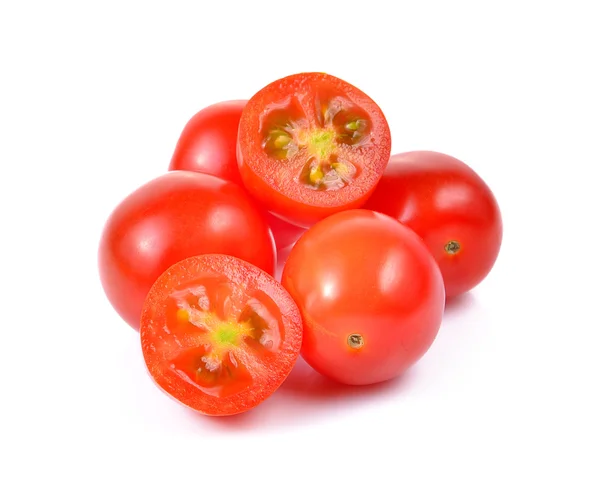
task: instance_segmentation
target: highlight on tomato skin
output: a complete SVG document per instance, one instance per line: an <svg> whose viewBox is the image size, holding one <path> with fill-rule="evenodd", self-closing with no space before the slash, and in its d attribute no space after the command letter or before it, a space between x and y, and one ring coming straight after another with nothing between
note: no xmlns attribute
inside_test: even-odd
<svg viewBox="0 0 600 480"><path fill-rule="evenodd" d="M203 255L188 258L174 265L161 275L151 288L142 309L140 334L144 361L153 380L169 396L184 405L206 415L219 416L239 414L257 406L277 390L290 373L299 355L302 341L302 322L298 308L287 291L268 274L245 261L226 255Z"/></svg>
<svg viewBox="0 0 600 480"><path fill-rule="evenodd" d="M502 243L503 227L501 212L497 201L491 189L473 169L455 157L434 151L412 151L392 156L378 185L364 207L392 216L415 231L425 242L440 267L448 297L453 297L471 290L485 279L492 269L498 257Z"/></svg>
<svg viewBox="0 0 600 480"><path fill-rule="evenodd" d="M243 110L248 100L227 100L204 107L193 115L185 125L177 141L169 166L169 171L193 171L212 175L235 183L244 187L237 164L236 151L238 128ZM266 211L267 221L274 237L277 250L284 249L294 243L304 231L304 228L293 225Z"/></svg>
<svg viewBox="0 0 600 480"><path fill-rule="evenodd" d="M239 126L237 148L237 160L242 180L248 191L264 205L267 210L293 224L307 228L319 220L337 212L360 207L373 191L389 159L391 148L391 134L385 115L373 99L356 87L341 79L324 73L307 72L288 76L272 82L254 95L243 110Z"/></svg>
<svg viewBox="0 0 600 480"><path fill-rule="evenodd" d="M434 342L440 327L445 304L445 295L442 277L438 267L423 241L410 229L389 216L364 209L336 213L317 223L306 232L292 248L283 270L282 285L288 290L300 309L303 321L303 342L301 355L315 370L337 382L353 385L364 385L386 381L401 375L424 355Z"/></svg>
<svg viewBox="0 0 600 480"><path fill-rule="evenodd" d="M239 121L247 100L228 100L206 106L194 114L186 123L177 141L169 166L169 170L176 170L195 171L209 174L242 185L236 158L236 144Z"/></svg>
<svg viewBox="0 0 600 480"><path fill-rule="evenodd" d="M140 315L144 300L153 283L171 265L190 256L211 253L227 254L241 258L272 274L276 271L276 252L273 238L263 213L245 191L240 186L213 176L195 172L173 171L160 176L139 187L116 206L105 223L98 250L98 265L101 282L106 295L112 306L127 323L135 329L139 329Z"/></svg>

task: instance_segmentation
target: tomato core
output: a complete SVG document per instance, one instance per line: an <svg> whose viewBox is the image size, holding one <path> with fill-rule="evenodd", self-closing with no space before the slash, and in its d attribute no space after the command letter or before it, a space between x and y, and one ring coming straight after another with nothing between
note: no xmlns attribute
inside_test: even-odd
<svg viewBox="0 0 600 480"><path fill-rule="evenodd" d="M183 289L173 292L170 296L171 303L167 315L167 330L173 335L180 338L172 352L170 368L183 379L195 385L207 394L221 397L234 394L254 383L247 366L255 366L261 358L277 352L283 340L281 324L281 312L273 305L267 305L258 298L248 294L241 286L224 279L207 278L206 281L197 281Z"/></svg>
<svg viewBox="0 0 600 480"><path fill-rule="evenodd" d="M352 149L371 143L371 138L366 135L370 133L370 123L366 118L367 114L357 106L342 102L340 98L335 97L328 101L322 101L319 110L319 121L310 121L300 106L295 101L289 100L290 111L284 111L277 105L270 105L267 109L268 114L263 121L262 146L266 154L278 164L284 161L294 164L301 162L295 181L308 189L326 191L339 190L352 182L360 172L355 159L355 153Z"/></svg>

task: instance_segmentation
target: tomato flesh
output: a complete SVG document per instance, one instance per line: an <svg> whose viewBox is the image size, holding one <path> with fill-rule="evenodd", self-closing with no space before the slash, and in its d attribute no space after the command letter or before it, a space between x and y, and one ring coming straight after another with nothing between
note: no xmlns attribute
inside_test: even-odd
<svg viewBox="0 0 600 480"><path fill-rule="evenodd" d="M186 259L173 266L160 277L151 289L144 306L141 323L141 340L145 360L152 377L165 392L187 406L208 415L226 415L240 413L256 406L273 393L288 375L300 351L302 327L299 311L287 292L269 275L246 262L226 255L204 255Z"/></svg>
<svg viewBox="0 0 600 480"><path fill-rule="evenodd" d="M242 114L238 136L237 158L243 182L251 193L263 203L268 210L292 223L307 227L316 221L338 211L357 207L363 204L376 185L389 158L391 144L390 131L384 115L373 100L357 88L338 78L320 73L306 73L286 77L270 84L250 99Z"/></svg>
<svg viewBox="0 0 600 480"><path fill-rule="evenodd" d="M440 327L445 303L443 280L438 267L421 239L408 228L386 215L366 210L352 210L335 214L321 221L308 230L293 247L283 269L282 283L297 303L303 319L303 334L302 356L311 366L324 375L341 383L359 385L375 383L391 379L401 374L423 356L432 344Z"/></svg>
<svg viewBox="0 0 600 480"><path fill-rule="evenodd" d="M469 291L481 282L490 272L497 259L502 241L502 221L500 209L493 193L480 176L464 163L454 157L437 152L425 151L414 151L392 156L381 181L364 207L392 216L415 231L424 240L439 266L445 282L446 296L452 297Z"/></svg>

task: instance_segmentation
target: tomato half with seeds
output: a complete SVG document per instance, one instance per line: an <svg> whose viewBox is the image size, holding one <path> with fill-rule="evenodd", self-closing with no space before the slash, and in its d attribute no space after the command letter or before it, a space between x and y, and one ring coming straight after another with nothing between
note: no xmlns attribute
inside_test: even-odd
<svg viewBox="0 0 600 480"><path fill-rule="evenodd" d="M241 258L270 273L274 273L276 256L274 242L263 214L252 199L240 186L213 176L195 172L174 171L153 179L130 194L113 210L103 229L98 255L100 278L107 297L115 309L128 324L137 329L144 299L153 283L167 268L186 257L210 253L226 254Z"/></svg>
<svg viewBox="0 0 600 480"><path fill-rule="evenodd" d="M335 214L319 222L306 231L293 247L283 269L282 283L299 307L303 321L303 342L301 354L310 365L324 375L341 383L359 385L376 383L391 379L403 373L427 352L438 333L445 304L443 281L438 267L422 240L407 227L387 215L366 210L351 210Z"/></svg>
<svg viewBox="0 0 600 480"><path fill-rule="evenodd" d="M159 387L174 399L195 410L208 415L229 415L241 413L255 407L271 395L287 377L296 361L301 347L302 323L299 311L289 294L268 274L245 261L226 255L202 255L188 258L174 265L161 275L150 290L143 307L140 333L144 359L151 376Z"/></svg>
<svg viewBox="0 0 600 480"><path fill-rule="evenodd" d="M195 171L212 175L228 180L243 186L236 159L236 148L239 122L247 100L228 100L207 106L196 113L189 119L182 131L178 140L169 165L169 170ZM267 220L274 237L277 249L283 249L294 243L305 230L267 212Z"/></svg>
<svg viewBox="0 0 600 480"><path fill-rule="evenodd" d="M501 247L503 226L499 206L490 188L474 170L458 159L442 153L429 151L413 151L392 156L381 181L364 207L390 215L409 227L422 237L438 264L444 279L447 297L456 296L474 288L488 275L495 263Z"/></svg>
<svg viewBox="0 0 600 480"><path fill-rule="evenodd" d="M289 76L271 83L253 96L244 109L240 122L238 136L237 160L245 187L270 211L293 224L306 227L333 213L361 206L372 192L381 176L389 159L391 144L390 130L385 116L375 101L353 85L333 76L322 73L303 73Z"/></svg>

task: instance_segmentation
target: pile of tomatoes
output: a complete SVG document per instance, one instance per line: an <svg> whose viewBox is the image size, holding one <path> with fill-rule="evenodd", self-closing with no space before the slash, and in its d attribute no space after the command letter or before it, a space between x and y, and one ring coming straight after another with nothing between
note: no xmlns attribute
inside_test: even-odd
<svg viewBox="0 0 600 480"><path fill-rule="evenodd" d="M146 367L157 385L174 399L206 415L228 415L247 411L267 399L285 380L300 355L318 372L336 381L357 386L385 381L400 375L428 351L438 332L447 298L465 293L485 278L497 260L502 238L502 222L498 204L485 182L466 164L443 153L420 151L391 155L391 132L382 110L369 96L351 84L325 73L302 73L275 80L246 101L226 101L202 109L183 128L167 172L134 191L117 206L105 224L99 248L100 277L107 297L120 316L139 332Z"/></svg>

